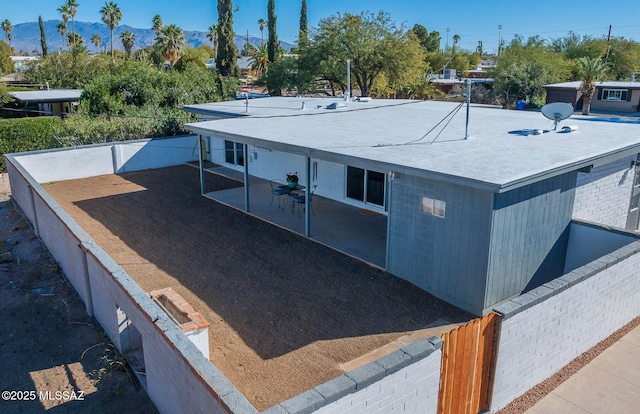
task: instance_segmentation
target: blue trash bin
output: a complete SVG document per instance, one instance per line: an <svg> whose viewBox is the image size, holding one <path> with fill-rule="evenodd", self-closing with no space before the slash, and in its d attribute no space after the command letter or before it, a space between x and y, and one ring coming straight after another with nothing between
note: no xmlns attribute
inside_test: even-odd
<svg viewBox="0 0 640 414"><path fill-rule="evenodd" d="M525 108L525 101L523 100L517 100L516 102L516 106L517 110L524 110Z"/></svg>

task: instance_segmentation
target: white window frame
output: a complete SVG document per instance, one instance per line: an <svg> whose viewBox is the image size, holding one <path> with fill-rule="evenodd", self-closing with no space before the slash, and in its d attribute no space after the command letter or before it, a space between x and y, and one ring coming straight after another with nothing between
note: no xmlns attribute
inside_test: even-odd
<svg viewBox="0 0 640 414"><path fill-rule="evenodd" d="M627 90L621 89L603 89L602 94L602 100L613 101L623 101L622 97L624 92L628 93Z"/></svg>
<svg viewBox="0 0 640 414"><path fill-rule="evenodd" d="M240 166L240 167L244 166L243 164L239 164L239 160L238 153L239 149L244 155L244 144L229 140L224 140L224 159L225 163L236 166ZM226 146L227 146L227 142L229 142L233 144L233 148L234 162L230 164L227 160L227 152L230 151ZM246 161L248 160L244 159L244 163L248 162Z"/></svg>

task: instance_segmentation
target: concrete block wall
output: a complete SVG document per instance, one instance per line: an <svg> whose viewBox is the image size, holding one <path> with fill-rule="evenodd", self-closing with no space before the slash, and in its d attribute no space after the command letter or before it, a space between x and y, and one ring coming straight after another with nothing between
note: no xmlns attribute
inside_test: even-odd
<svg viewBox="0 0 640 414"><path fill-rule="evenodd" d="M566 274L538 288L498 306L495 310L503 315L496 368L492 406L493 413L556 372L572 360L640 314L640 241L635 241Z"/></svg>
<svg viewBox="0 0 640 414"><path fill-rule="evenodd" d="M262 412L264 414L299 414L308 413L327 414L350 413L364 414L401 412L405 413L426 414L436 413L437 409L440 374L442 341L435 336L427 340L421 340L325 383L282 403Z"/></svg>
<svg viewBox="0 0 640 414"><path fill-rule="evenodd" d="M98 246L79 227L12 156L8 156L7 161L14 198L22 210L32 210L30 221L39 223L41 239L64 270L65 275L77 291L87 307L87 311L94 315L118 349L122 350L118 322L118 310L123 311L142 337L142 357L146 371L146 386L148 394L161 413L183 412L185 407L189 407L189 412L200 413L257 413L257 411L205 357L180 329L140 287Z"/></svg>
<svg viewBox="0 0 640 414"><path fill-rule="evenodd" d="M180 165L186 162L198 160L198 143L196 134L187 136L169 137L91 145L87 146L38 151L10 155L39 183L75 179L101 175L110 174Z"/></svg>
<svg viewBox="0 0 640 414"><path fill-rule="evenodd" d="M633 156L594 168L590 173L579 173L576 181L575 200L573 218L581 219L625 229L629 208L632 188L634 177L634 168L631 167L631 162L637 158Z"/></svg>

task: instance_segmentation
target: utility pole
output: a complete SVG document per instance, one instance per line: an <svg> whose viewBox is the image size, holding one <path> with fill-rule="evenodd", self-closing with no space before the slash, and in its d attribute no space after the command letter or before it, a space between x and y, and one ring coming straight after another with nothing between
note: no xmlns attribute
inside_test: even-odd
<svg viewBox="0 0 640 414"><path fill-rule="evenodd" d="M499 36L498 39L498 56L500 56L502 43L501 36L501 31L503 27L502 25L498 25Z"/></svg>
<svg viewBox="0 0 640 414"><path fill-rule="evenodd" d="M610 51L610 39L611 35L612 25L609 25L609 28L607 38L607 50L605 58L605 62L609 61L608 60L609 55Z"/></svg>

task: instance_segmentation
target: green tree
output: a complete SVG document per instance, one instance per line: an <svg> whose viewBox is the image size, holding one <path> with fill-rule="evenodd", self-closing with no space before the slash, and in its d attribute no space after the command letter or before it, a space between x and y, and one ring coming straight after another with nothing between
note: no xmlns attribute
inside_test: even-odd
<svg viewBox="0 0 640 414"><path fill-rule="evenodd" d="M457 34L456 33L453 37L453 40L452 53L455 54L456 46L459 40L460 40L460 36Z"/></svg>
<svg viewBox="0 0 640 414"><path fill-rule="evenodd" d="M246 42L245 43L241 52L241 55L245 57L252 57L256 53L257 49L255 46L250 43Z"/></svg>
<svg viewBox="0 0 640 414"><path fill-rule="evenodd" d="M164 59L168 61L171 68L180 57L180 53L185 44L186 40L183 30L174 24L162 27L160 36L156 41L156 45L161 52Z"/></svg>
<svg viewBox="0 0 640 414"><path fill-rule="evenodd" d="M307 5L306 0L302 0L301 6L300 17L299 33L298 40L298 48L305 48L308 44L308 24L307 9Z"/></svg>
<svg viewBox="0 0 640 414"><path fill-rule="evenodd" d="M266 72L268 61L268 53L267 46L263 43L258 46L258 47L253 54L251 58L251 65L252 70L253 70L259 74L262 74Z"/></svg>
<svg viewBox="0 0 640 414"><path fill-rule="evenodd" d="M155 14L152 20L152 28L157 38L160 36L163 25L163 22L161 17L159 14Z"/></svg>
<svg viewBox="0 0 640 414"><path fill-rule="evenodd" d="M258 21L259 29L261 33L261 43L264 43L264 38L263 34L265 26L267 22L262 18L261 17Z"/></svg>
<svg viewBox="0 0 640 414"><path fill-rule="evenodd" d="M209 26L207 34L207 38L212 42L214 51L215 50L217 50L218 37L217 32L217 25L215 24L211 24L213 25Z"/></svg>
<svg viewBox="0 0 640 414"><path fill-rule="evenodd" d="M76 54L81 53L86 53L86 48L84 44L84 39L77 33L68 33L67 37L67 41L70 46L72 53Z"/></svg>
<svg viewBox="0 0 640 414"><path fill-rule="evenodd" d="M27 70L24 73L26 83L41 84L48 82L52 88L82 89L97 77L107 73L119 71L121 66L115 63L111 63L110 57L106 55L102 55L90 56L86 54L58 53L51 53L37 61L29 62Z"/></svg>
<svg viewBox="0 0 640 414"><path fill-rule="evenodd" d="M113 32L118 25L120 20L122 17L122 13L118 6L112 1L110 2L105 2L105 5L101 8L100 13L102 17L102 21L107 25L110 31L110 47L112 60L114 59L113 38Z"/></svg>
<svg viewBox="0 0 640 414"><path fill-rule="evenodd" d="M67 0L67 1L66 5L68 9L69 17L71 18L72 24L72 33L75 34L75 16L77 12L77 8L79 5L77 1L78 0ZM77 39L75 36L72 38ZM73 45L76 46L75 42Z"/></svg>
<svg viewBox="0 0 640 414"><path fill-rule="evenodd" d="M124 49L126 53L128 58L132 57L131 56L131 54L135 41L135 36L131 31L127 30L120 34L120 38Z"/></svg>
<svg viewBox="0 0 640 414"><path fill-rule="evenodd" d="M70 10L69 5L66 3L62 5L56 10L61 14L64 26L64 34L63 36L68 39L68 22L70 15ZM68 43L69 49L71 49L71 45L69 44ZM63 42L63 47L64 45L64 40Z"/></svg>
<svg viewBox="0 0 640 414"><path fill-rule="evenodd" d="M40 34L40 40L42 52L42 57L46 57L48 51L47 47L46 38L43 21L41 16L40 15L38 19Z"/></svg>
<svg viewBox="0 0 640 414"><path fill-rule="evenodd" d="M100 49L99 48L102 43L102 39L100 35L96 34L93 34L90 40L91 40L91 43L95 46L96 50L96 53L99 53Z"/></svg>
<svg viewBox="0 0 640 414"><path fill-rule="evenodd" d="M202 69L206 69L206 65L205 65L200 57L187 54L185 54L179 58L175 64L174 69L179 72L184 72L189 65L194 65Z"/></svg>
<svg viewBox="0 0 640 414"><path fill-rule="evenodd" d="M495 67L488 71L488 76L494 78L494 89L497 95L502 95L505 106L517 99L524 99L529 106L539 107L543 105L546 99L545 84L568 81L571 76L573 64L561 54L551 51L546 45L542 44L535 38L530 38L530 41L524 42L521 37L516 36L509 46L502 50Z"/></svg>
<svg viewBox="0 0 640 414"><path fill-rule="evenodd" d="M441 38L439 32L435 31L430 32L423 26L419 24L415 24L411 30L417 37L420 42L421 46L428 52L434 53L440 51L440 44Z"/></svg>
<svg viewBox="0 0 640 414"><path fill-rule="evenodd" d="M7 42L8 43L9 43L12 37L10 32L13 30L13 26L11 22L7 19L4 19L0 25L1 26L3 31L5 31L5 35Z"/></svg>
<svg viewBox="0 0 640 414"><path fill-rule="evenodd" d="M608 64L603 61L600 57L593 59L589 57L583 57L577 60L579 68L578 72L581 82L582 80L581 90L583 97L582 115L589 115L591 102L596 89L596 81L603 76L604 76L608 69Z"/></svg>
<svg viewBox="0 0 640 414"><path fill-rule="evenodd" d="M278 57L279 48L279 44L276 29L277 21L277 17L275 13L275 0L268 0L267 10L268 14L268 54L269 62L275 62Z"/></svg>
<svg viewBox="0 0 640 414"><path fill-rule="evenodd" d="M0 76L5 74L14 72L15 68L13 63L10 58L11 54L11 47L6 43L0 40Z"/></svg>
<svg viewBox="0 0 640 414"><path fill-rule="evenodd" d="M56 27L57 31L61 36L62 40L62 44L61 49L64 49L65 41L66 27L64 23L65 22L59 22Z"/></svg>
<svg viewBox="0 0 640 414"><path fill-rule="evenodd" d="M418 49L419 53L414 51L414 47L419 41L417 37L406 32L394 24L387 13L383 12L376 14L363 12L359 14L339 14L321 20L317 29L312 30L311 46L308 51L301 53L301 68L305 71L314 71L323 79L334 85L338 85L344 92L347 88L345 62L351 60L351 75L363 96L368 96L377 77L386 72L391 83L397 85L395 78L401 73L401 67L424 67L424 49ZM420 61L413 61L417 57Z"/></svg>
<svg viewBox="0 0 640 414"><path fill-rule="evenodd" d="M216 66L222 76L236 76L238 72L237 61L236 62L237 50L235 43L235 36L233 28L233 21L232 0L218 0L217 6L218 16L217 32L218 42L218 46L216 49Z"/></svg>

